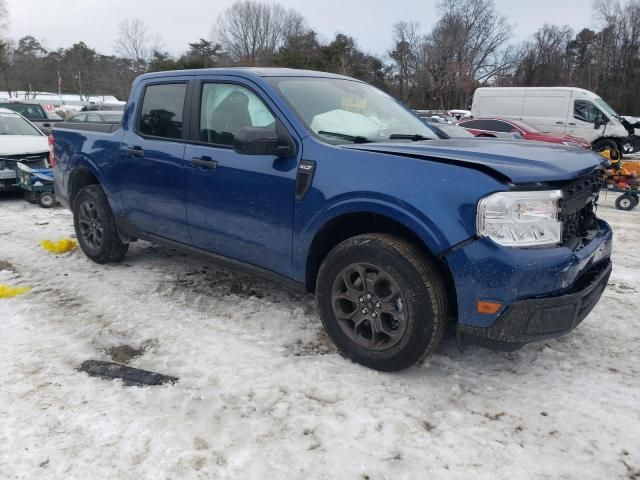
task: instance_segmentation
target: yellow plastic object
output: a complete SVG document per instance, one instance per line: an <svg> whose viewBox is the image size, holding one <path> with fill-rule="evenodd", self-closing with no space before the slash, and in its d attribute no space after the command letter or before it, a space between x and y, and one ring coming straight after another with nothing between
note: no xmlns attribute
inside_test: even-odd
<svg viewBox="0 0 640 480"><path fill-rule="evenodd" d="M8 285L4 284L0 284L0 298L9 298L17 296L25 293L31 289L31 287L12 287Z"/></svg>
<svg viewBox="0 0 640 480"><path fill-rule="evenodd" d="M606 149L599 152L598 153L602 156L610 160L611 160L611 151L610 149Z"/></svg>
<svg viewBox="0 0 640 480"><path fill-rule="evenodd" d="M54 242L47 240L42 240L41 243L42 248L51 253L59 254L68 252L74 249L77 245L77 241L69 238L64 238L58 241Z"/></svg>

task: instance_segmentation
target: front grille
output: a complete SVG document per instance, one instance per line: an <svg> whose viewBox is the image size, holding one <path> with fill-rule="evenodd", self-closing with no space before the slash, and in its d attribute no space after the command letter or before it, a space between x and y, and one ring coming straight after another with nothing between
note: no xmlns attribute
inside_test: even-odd
<svg viewBox="0 0 640 480"><path fill-rule="evenodd" d="M8 170L17 171L17 162L23 163L32 168L48 168L48 153L43 153L38 154L6 155L0 155L0 170Z"/></svg>
<svg viewBox="0 0 640 480"><path fill-rule="evenodd" d="M598 225L595 213L598 197L603 181L603 173L600 169L591 174L580 178L562 188L563 197L560 201L560 219L563 223L563 245L572 250L578 250L588 243L598 231Z"/></svg>

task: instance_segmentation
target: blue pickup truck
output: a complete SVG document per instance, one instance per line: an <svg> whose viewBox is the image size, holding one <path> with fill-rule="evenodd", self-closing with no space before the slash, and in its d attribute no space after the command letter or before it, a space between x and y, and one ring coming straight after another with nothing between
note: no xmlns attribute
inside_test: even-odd
<svg viewBox="0 0 640 480"><path fill-rule="evenodd" d="M284 69L210 69L145 74L134 82L121 125L57 124L50 137L57 198L73 211L76 233L84 253L98 264L122 260L130 243L140 239L203 253L225 264L314 292L323 326L342 354L356 362L383 371L400 370L420 361L437 347L448 324L455 328L460 342L507 350L569 332L589 314L605 289L611 270L611 228L594 214L602 177L602 157L579 149L533 142L476 139L438 139L431 129L395 100L365 83L339 75Z"/></svg>

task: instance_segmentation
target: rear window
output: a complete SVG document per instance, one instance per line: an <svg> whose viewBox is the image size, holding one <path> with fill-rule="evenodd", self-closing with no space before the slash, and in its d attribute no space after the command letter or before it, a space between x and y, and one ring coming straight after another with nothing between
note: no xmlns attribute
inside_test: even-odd
<svg viewBox="0 0 640 480"><path fill-rule="evenodd" d="M139 133L150 136L172 139L177 139L182 138L183 124L183 113L187 84L185 83L167 84L149 85L145 89L138 127Z"/></svg>
<svg viewBox="0 0 640 480"><path fill-rule="evenodd" d="M6 108L17 112L29 119L47 119L46 113L40 104L30 104L14 103L8 102L10 103L0 103L0 108Z"/></svg>

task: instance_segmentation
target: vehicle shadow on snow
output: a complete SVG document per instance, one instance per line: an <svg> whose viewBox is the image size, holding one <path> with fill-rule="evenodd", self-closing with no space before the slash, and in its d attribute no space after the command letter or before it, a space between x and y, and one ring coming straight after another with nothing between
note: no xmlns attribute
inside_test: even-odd
<svg viewBox="0 0 640 480"><path fill-rule="evenodd" d="M235 324L231 329L243 329L243 324L261 322L265 328L259 328L264 335L271 335L272 344L280 342L280 336L275 333L281 328L288 328L296 331L284 336L290 338L301 332L300 337L282 346L292 355L300 357L338 354L337 350L324 331L318 316L313 295L292 289L271 281L221 267L204 255L182 252L175 249L145 242L136 242L121 265L128 267L159 268L174 278L164 278L158 285L156 292L173 300L183 302L193 308L198 308L198 302L193 301L196 297L201 300L200 307L204 312L224 301L236 306L251 301L251 308L257 313L263 310L270 313L256 316L229 315L225 324ZM456 363L458 368L491 371L519 370L534 362L540 351L548 346L548 342L528 345L515 352L497 352L473 346L459 346L452 326L447 330L440 346L422 367L407 370L408 375L420 375L442 369L449 370L450 363ZM287 324L277 320L281 311L300 311L294 322L287 316Z"/></svg>

